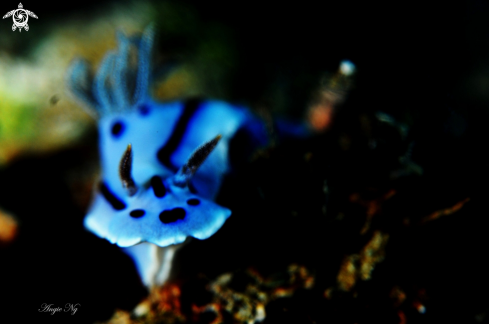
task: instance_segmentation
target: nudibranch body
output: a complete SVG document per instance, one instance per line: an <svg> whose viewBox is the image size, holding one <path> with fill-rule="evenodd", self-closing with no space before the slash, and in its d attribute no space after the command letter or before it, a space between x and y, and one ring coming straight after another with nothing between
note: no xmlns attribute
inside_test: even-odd
<svg viewBox="0 0 489 324"><path fill-rule="evenodd" d="M131 41L119 32L118 37L119 48L117 52L108 52L92 82L89 77L87 64L80 60L73 63L68 74L67 83L74 96L83 102L98 119L99 138L102 175L91 206L85 219L85 227L97 235L124 248L134 259L144 283L148 286L163 283L168 276L169 267L176 245L185 241L187 237L206 239L217 231L231 214L230 210L217 204L213 201L220 187L223 176L230 170L228 154L229 141L238 130L248 127L256 128L258 121L247 110L219 101L205 101L197 99L165 103L155 102L149 95L150 73L150 55L153 39L153 30L148 28L139 40ZM130 49L134 42L138 50L137 74L130 67ZM135 76L134 86L131 86L131 75Z"/></svg>
<svg viewBox="0 0 489 324"><path fill-rule="evenodd" d="M179 102L164 104L147 103L143 105L145 113L141 114L141 109L122 114L116 114L102 118L99 123L100 149L103 176L92 207L85 220L85 224L91 231L122 247L131 246L145 241L164 246L183 242L188 235L201 239L207 238L219 229L230 214L229 210L212 202L219 189L222 178L228 169L227 146L229 139L246 117L245 113L220 102L200 102L196 100L190 100L185 103ZM178 184L179 170L198 147L213 140L218 135L223 136L217 145L185 185ZM136 188L134 193L130 193L124 186L120 174L120 163L129 143L131 145L132 165L131 176Z"/></svg>

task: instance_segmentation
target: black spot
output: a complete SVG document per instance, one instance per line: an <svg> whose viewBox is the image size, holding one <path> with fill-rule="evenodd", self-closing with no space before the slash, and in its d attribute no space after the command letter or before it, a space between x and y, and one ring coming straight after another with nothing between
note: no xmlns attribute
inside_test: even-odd
<svg viewBox="0 0 489 324"><path fill-rule="evenodd" d="M54 106L54 104L55 106L60 99L59 96L55 94L55 95L52 96L49 101L50 101L50 104Z"/></svg>
<svg viewBox="0 0 489 324"><path fill-rule="evenodd" d="M132 210L129 215L134 218L139 218L145 215L145 211L141 209L135 209L137 210Z"/></svg>
<svg viewBox="0 0 489 324"><path fill-rule="evenodd" d="M196 206L200 204L200 200L196 198L192 198L187 200L187 204L192 206Z"/></svg>
<svg viewBox="0 0 489 324"><path fill-rule="evenodd" d="M162 178L158 176L153 176L151 179L151 185L153 189L155 196L159 198L164 197L166 194L166 189L163 182Z"/></svg>
<svg viewBox="0 0 489 324"><path fill-rule="evenodd" d="M184 109L182 114L179 118L174 128L170 137L160 150L158 150L157 155L158 160L165 166L171 170L175 172L178 170L178 167L173 164L170 159L172 154L178 147L186 131L188 124L199 107L201 103L201 98L193 98L186 101Z"/></svg>
<svg viewBox="0 0 489 324"><path fill-rule="evenodd" d="M198 192L197 190L191 181L188 184L189 191L194 194L197 194Z"/></svg>
<svg viewBox="0 0 489 324"><path fill-rule="evenodd" d="M122 210L126 208L126 204L113 193L109 188L105 182L100 182L99 187L100 191L107 202L112 205L113 208L117 210Z"/></svg>
<svg viewBox="0 0 489 324"><path fill-rule="evenodd" d="M149 105L147 104L141 104L138 108L138 110L140 114L140 115L145 116L149 114L150 110Z"/></svg>
<svg viewBox="0 0 489 324"><path fill-rule="evenodd" d="M167 224L175 222L178 220L182 220L186 217L186 213L185 209L181 208L175 208L171 210L166 210L160 213L159 218L163 223Z"/></svg>
<svg viewBox="0 0 489 324"><path fill-rule="evenodd" d="M120 136L124 130L124 125L121 121L117 121L112 125L111 130L111 132L114 137L120 137Z"/></svg>

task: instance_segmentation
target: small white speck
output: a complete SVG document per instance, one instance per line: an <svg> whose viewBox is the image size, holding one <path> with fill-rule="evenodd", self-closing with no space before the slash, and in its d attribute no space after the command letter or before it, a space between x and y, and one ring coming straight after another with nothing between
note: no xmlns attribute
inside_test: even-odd
<svg viewBox="0 0 489 324"><path fill-rule="evenodd" d="M418 312L422 314L424 314L426 310L425 306L423 305L419 305L417 308Z"/></svg>
<svg viewBox="0 0 489 324"><path fill-rule="evenodd" d="M351 61L347 60L343 60L340 64L340 72L346 76L350 76L351 75L355 72L356 68L354 64Z"/></svg>
<svg viewBox="0 0 489 324"><path fill-rule="evenodd" d="M265 318L266 317L265 313L265 309L263 305L264 304L258 304L256 308L255 324L257 322L262 322Z"/></svg>
<svg viewBox="0 0 489 324"><path fill-rule="evenodd" d="M139 317L141 317L147 314L150 310L150 306L147 302L143 302L136 306L136 307L133 311L133 315L138 318Z"/></svg>

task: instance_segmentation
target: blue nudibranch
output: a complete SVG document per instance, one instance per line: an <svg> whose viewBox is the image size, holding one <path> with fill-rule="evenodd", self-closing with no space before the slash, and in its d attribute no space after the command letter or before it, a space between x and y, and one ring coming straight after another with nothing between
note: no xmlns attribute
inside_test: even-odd
<svg viewBox="0 0 489 324"><path fill-rule="evenodd" d="M98 119L102 176L84 223L86 228L101 237L124 248L134 259L143 281L147 286L164 283L168 275L170 263L177 244L184 242L188 236L203 240L213 235L224 223L231 214L230 210L217 204L213 201L220 187L223 177L230 168L228 153L229 141L238 130L260 124L247 110L219 101L207 101L196 99L165 103L155 102L149 95L150 73L150 57L153 40L153 30L150 26L143 33L140 39L132 40L118 32L118 50L106 54L93 80L89 80L88 65L82 60L74 61L67 75L67 84L71 91ZM138 50L137 74L129 65L130 47L135 44Z"/></svg>

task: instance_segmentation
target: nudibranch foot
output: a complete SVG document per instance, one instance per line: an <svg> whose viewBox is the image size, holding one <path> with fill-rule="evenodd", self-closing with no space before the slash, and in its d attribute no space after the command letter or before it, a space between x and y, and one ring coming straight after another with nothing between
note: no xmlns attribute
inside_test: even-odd
<svg viewBox="0 0 489 324"><path fill-rule="evenodd" d="M161 286L167 281L170 276L172 262L176 252L182 247L187 244L188 240L187 240L182 243L164 247L160 247L154 244L148 243L142 243L125 248L122 250L134 260L137 269L140 274L142 282L146 287Z"/></svg>

